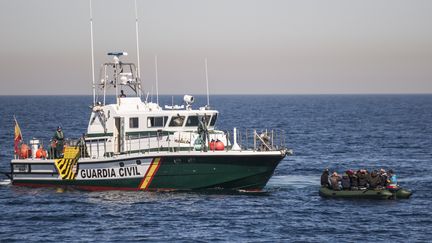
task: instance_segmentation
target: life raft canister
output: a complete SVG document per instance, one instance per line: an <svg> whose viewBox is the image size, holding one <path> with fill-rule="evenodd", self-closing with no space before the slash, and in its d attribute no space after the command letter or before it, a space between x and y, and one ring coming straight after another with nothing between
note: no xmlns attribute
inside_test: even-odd
<svg viewBox="0 0 432 243"><path fill-rule="evenodd" d="M26 159L27 158L28 158L31 153L31 151L30 147L26 144L22 144L20 148L20 152L19 154L20 158Z"/></svg>
<svg viewBox="0 0 432 243"><path fill-rule="evenodd" d="M215 150L216 150L220 151L225 149L224 143L218 139L215 143Z"/></svg>

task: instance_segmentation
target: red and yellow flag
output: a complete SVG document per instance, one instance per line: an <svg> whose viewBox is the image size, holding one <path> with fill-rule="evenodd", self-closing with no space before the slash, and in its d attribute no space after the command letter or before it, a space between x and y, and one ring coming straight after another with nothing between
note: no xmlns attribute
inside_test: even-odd
<svg viewBox="0 0 432 243"><path fill-rule="evenodd" d="M14 117L15 122L14 141L14 148L15 154L19 154L19 148L18 146L19 144L22 140L22 136L20 128L16 119Z"/></svg>

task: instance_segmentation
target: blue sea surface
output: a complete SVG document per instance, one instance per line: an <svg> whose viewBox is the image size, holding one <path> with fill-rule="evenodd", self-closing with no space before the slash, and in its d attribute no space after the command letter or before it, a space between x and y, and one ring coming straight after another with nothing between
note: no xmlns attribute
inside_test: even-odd
<svg viewBox="0 0 432 243"><path fill-rule="evenodd" d="M0 242L56 242L85 241L104 242L145 241L226 241L230 242L259 241L280 242L284 241L317 242L334 241L431 242L432 236L432 95L289 95L285 96L210 96L211 106L220 111L217 127L221 130L264 128L284 129L287 145L294 150L294 155L283 159L263 192L259 193L231 192L126 192L122 191L88 192L72 190L38 189L12 186L6 178L0 179ZM17 116L25 141L35 137L48 141L58 125L62 126L66 136L76 138L86 131L92 98L88 96L0 96L0 171L10 171L9 163L13 155L13 115ZM394 169L398 175L400 184L414 192L409 200L346 200L324 199L318 195L320 173L327 167L340 173L348 169ZM172 96L162 96L159 103L171 105ZM207 102L205 96L197 96L195 108ZM181 104L181 96L174 96L174 104Z"/></svg>

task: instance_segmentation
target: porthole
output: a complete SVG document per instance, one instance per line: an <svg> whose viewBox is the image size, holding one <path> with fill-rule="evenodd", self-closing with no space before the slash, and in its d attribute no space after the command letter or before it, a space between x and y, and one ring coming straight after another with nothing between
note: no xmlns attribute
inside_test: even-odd
<svg viewBox="0 0 432 243"><path fill-rule="evenodd" d="M119 163L120 167L124 167L124 162L121 162Z"/></svg>
<svg viewBox="0 0 432 243"><path fill-rule="evenodd" d="M136 164L139 165L141 164L141 161L140 160L136 160Z"/></svg>

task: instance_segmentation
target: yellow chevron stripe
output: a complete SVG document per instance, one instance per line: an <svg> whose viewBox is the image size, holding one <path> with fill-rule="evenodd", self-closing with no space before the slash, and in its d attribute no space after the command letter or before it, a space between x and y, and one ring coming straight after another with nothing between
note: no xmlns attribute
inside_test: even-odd
<svg viewBox="0 0 432 243"><path fill-rule="evenodd" d="M79 148L70 147L66 147L64 153L64 158L60 159L56 159L54 162L56 167L59 174L63 180L68 180L75 179L76 175L73 170L74 166L77 164L79 157Z"/></svg>
<svg viewBox="0 0 432 243"><path fill-rule="evenodd" d="M62 171L62 177L66 179L67 176L70 171L72 171L74 161L71 159L66 159L66 165Z"/></svg>
<svg viewBox="0 0 432 243"><path fill-rule="evenodd" d="M141 190L146 190L148 187L152 179L156 172L160 162L160 158L155 158L151 164L140 187Z"/></svg>
<svg viewBox="0 0 432 243"><path fill-rule="evenodd" d="M69 170L65 177L66 179L71 180L69 179L74 179L75 172L74 174L73 170L73 166L72 165L72 169Z"/></svg>

